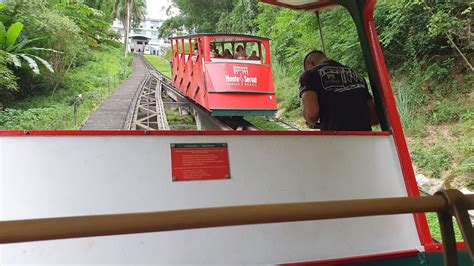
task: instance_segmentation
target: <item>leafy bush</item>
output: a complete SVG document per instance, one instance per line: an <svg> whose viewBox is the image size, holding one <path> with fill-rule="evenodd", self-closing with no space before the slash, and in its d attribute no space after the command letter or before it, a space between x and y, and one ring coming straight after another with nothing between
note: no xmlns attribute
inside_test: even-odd
<svg viewBox="0 0 474 266"><path fill-rule="evenodd" d="M416 94L413 87L401 87L399 83L399 85L394 92L398 111L402 125L405 131L409 136L413 136L424 137L426 134L426 122L422 115L417 114L417 108L413 107L418 105L416 101L413 100L413 95Z"/></svg>
<svg viewBox="0 0 474 266"><path fill-rule="evenodd" d="M4 112L0 113L0 127L3 129L22 129L26 130L37 129L58 129L62 128L60 124L64 121L60 119L62 114L66 115L67 111L63 109L55 108L32 108L27 110L7 109Z"/></svg>
<svg viewBox="0 0 474 266"><path fill-rule="evenodd" d="M436 104L432 108L431 112L431 117L430 122L433 124L437 124L457 122L461 116L465 111L464 107L460 103L456 101L452 101L446 98L445 100Z"/></svg>
<svg viewBox="0 0 474 266"><path fill-rule="evenodd" d="M69 18L81 29L81 33L84 37L89 46L95 48L99 47L99 44L103 42L110 42L113 38L119 39L120 36L117 36L114 32L110 30L110 23L106 20L106 16L104 12L95 9L83 4L69 5L71 4L59 4L53 7L57 12Z"/></svg>
<svg viewBox="0 0 474 266"><path fill-rule="evenodd" d="M458 52L452 48L454 43L462 50L469 48L470 32L465 30L471 21L470 16L472 5L467 1L415 1L405 0L403 1L386 1L382 4L378 5L375 11L375 18L384 52L386 58L389 65L396 67L400 61L425 59L434 57L432 55L451 55Z"/></svg>
<svg viewBox="0 0 474 266"><path fill-rule="evenodd" d="M412 152L412 158L414 163L418 166L422 168L424 172L434 178L441 178L443 171L449 170L452 164L452 156L446 147L441 145L429 146L425 146L420 143L416 143Z"/></svg>
<svg viewBox="0 0 474 266"><path fill-rule="evenodd" d="M96 51L92 53L93 60L86 62L82 67L71 70L66 76L64 83L66 89L58 91L54 96L46 95L37 95L10 103L11 108L4 112L0 112L0 129L76 129L90 114L97 106L104 99L118 86L119 82L130 74L131 70L131 57L124 59L123 54L120 49L110 48L103 51ZM78 124L74 126L74 114L73 110L74 98L79 95L82 95L82 100L79 106L77 117Z"/></svg>
<svg viewBox="0 0 474 266"><path fill-rule="evenodd" d="M11 93L18 90L18 87L16 82L17 78L9 68L7 67L6 62L7 62L6 55L0 52L0 102L4 101L5 98L10 97Z"/></svg>
<svg viewBox="0 0 474 266"><path fill-rule="evenodd" d="M456 171L463 173L467 175L473 176L474 170L474 156L471 156L465 160L457 167ZM471 179L470 184L472 184L474 180L474 179Z"/></svg>
<svg viewBox="0 0 474 266"><path fill-rule="evenodd" d="M474 191L474 178L469 180L467 185L470 190L473 191Z"/></svg>
<svg viewBox="0 0 474 266"><path fill-rule="evenodd" d="M21 70L14 73L19 77L18 81L20 89L19 96L34 94L38 90L48 89L50 93L60 86L63 77L69 67L76 56L80 51L85 49L83 38L79 27L74 22L50 8L49 2L42 0L34 0L30 1L22 0L7 0L6 3L7 8L3 11L9 18L10 24L15 21L21 22L24 26L23 33L21 38L36 39L35 46L60 51L60 53L52 53L45 51L36 51L32 55L40 56L50 62L55 73L36 77L32 77L30 72Z"/></svg>

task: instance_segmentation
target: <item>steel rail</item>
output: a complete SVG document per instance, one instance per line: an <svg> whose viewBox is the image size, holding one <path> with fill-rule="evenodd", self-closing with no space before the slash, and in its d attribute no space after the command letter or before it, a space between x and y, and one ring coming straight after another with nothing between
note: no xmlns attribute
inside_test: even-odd
<svg viewBox="0 0 474 266"><path fill-rule="evenodd" d="M186 97L183 93L173 86L170 78L165 76L143 57L142 58L146 65L151 76L157 78L161 83L162 90L172 99L179 103L187 104L182 107L195 118L196 123L199 130L250 130L254 131L260 129L249 122L242 118L219 118L212 116L209 112Z"/></svg>
<svg viewBox="0 0 474 266"><path fill-rule="evenodd" d="M161 81L152 75L149 75L148 81L145 84L141 90L140 96L134 112L134 120L131 126L131 129L136 130L170 130L170 128L166 118L165 110L163 102L161 95L162 88Z"/></svg>
<svg viewBox="0 0 474 266"><path fill-rule="evenodd" d="M283 120L283 119L275 117L276 118L267 118L269 121L281 124L284 127L290 130L299 131L303 130L303 129L297 126L292 123Z"/></svg>
<svg viewBox="0 0 474 266"><path fill-rule="evenodd" d="M442 196L436 196L384 198L315 202L257 205L182 210L142 213L102 215L9 221L0 221L0 243L11 243L46 240L141 233L203 228L244 225L304 221L385 215L431 212L443 212L449 208L449 202ZM474 209L474 195L465 195L468 209Z"/></svg>
<svg viewBox="0 0 474 266"><path fill-rule="evenodd" d="M140 86L140 88L135 95L128 113L126 122L123 129L130 130L170 130L166 116L163 101L161 97L161 89L160 80L153 76L150 70L152 66L141 54L140 58L147 70L145 81Z"/></svg>
<svg viewBox="0 0 474 266"><path fill-rule="evenodd" d="M144 60L150 75L158 80L160 86L160 90L164 92L173 100L180 104L182 104L180 108L184 109L195 118L196 123L199 130L233 130L229 126L212 116L203 108L191 101L180 91L172 85L171 79L164 75L159 71L147 60L142 56L143 61Z"/></svg>

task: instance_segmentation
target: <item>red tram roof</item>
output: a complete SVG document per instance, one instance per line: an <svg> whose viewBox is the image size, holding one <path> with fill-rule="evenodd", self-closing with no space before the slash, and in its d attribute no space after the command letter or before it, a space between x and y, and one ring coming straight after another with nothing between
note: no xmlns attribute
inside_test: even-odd
<svg viewBox="0 0 474 266"><path fill-rule="evenodd" d="M338 4L336 0L259 0L262 2L269 4L276 5L288 8L297 10L312 11L324 9L332 7L334 7Z"/></svg>
<svg viewBox="0 0 474 266"><path fill-rule="evenodd" d="M195 34L176 36L171 37L168 39L175 39L190 38L206 36L213 36L228 37L232 38L233 37L237 39L238 38L246 39L247 38L259 39L266 40L271 40L268 38L255 35L243 34L221 33L198 33L200 34Z"/></svg>

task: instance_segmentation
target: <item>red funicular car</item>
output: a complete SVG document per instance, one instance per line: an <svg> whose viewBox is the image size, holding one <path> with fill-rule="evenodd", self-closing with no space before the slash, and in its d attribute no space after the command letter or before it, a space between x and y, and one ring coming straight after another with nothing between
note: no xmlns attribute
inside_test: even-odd
<svg viewBox="0 0 474 266"><path fill-rule="evenodd" d="M212 113L213 116L243 116L256 115L273 116L277 109L277 105L272 77L272 70L271 65L269 39L255 36L230 34L197 34L170 38L172 55L172 84L188 97Z"/></svg>

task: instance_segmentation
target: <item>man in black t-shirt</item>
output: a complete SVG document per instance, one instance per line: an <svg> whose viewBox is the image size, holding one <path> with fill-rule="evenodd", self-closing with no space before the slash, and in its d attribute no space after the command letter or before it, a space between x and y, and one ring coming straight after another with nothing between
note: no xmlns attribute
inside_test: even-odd
<svg viewBox="0 0 474 266"><path fill-rule="evenodd" d="M319 120L321 130L340 131L371 131L371 126L378 124L374 101L368 90L365 80L356 71L326 57L324 53L320 51L312 51L305 57L304 64L305 71L300 78L300 94L303 104L303 115L307 123L311 128L315 128Z"/></svg>

